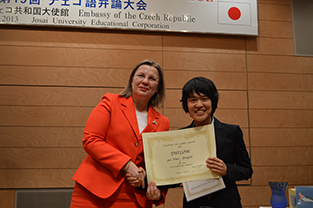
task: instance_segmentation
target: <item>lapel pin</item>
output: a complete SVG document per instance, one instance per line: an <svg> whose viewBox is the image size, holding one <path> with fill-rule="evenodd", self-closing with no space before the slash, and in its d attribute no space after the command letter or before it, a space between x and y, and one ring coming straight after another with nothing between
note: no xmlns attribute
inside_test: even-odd
<svg viewBox="0 0 313 208"><path fill-rule="evenodd" d="M157 121L155 120L151 122L156 125L157 123Z"/></svg>

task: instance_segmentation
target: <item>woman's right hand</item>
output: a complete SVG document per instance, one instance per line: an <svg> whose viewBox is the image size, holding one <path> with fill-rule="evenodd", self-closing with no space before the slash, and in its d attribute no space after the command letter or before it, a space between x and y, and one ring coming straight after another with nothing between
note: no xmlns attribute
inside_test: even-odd
<svg viewBox="0 0 313 208"><path fill-rule="evenodd" d="M144 182L145 174L145 170L141 167L138 168L132 161L130 161L125 165L124 170L126 174L127 175L125 175L127 179L128 180L130 185L134 187L138 187L142 186L143 189L145 186L145 180Z"/></svg>

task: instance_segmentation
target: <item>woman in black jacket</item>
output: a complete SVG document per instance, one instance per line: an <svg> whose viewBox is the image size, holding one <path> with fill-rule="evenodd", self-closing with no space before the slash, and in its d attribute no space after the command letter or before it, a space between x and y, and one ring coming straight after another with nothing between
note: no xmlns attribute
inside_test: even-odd
<svg viewBox="0 0 313 208"><path fill-rule="evenodd" d="M181 100L184 111L189 114L193 119L192 123L182 129L190 128L212 124L214 125L216 144L216 149L217 157L210 157L206 159L206 166L216 173L222 176L225 186L225 188L207 195L195 199L190 201L187 201L184 195L183 208L242 208L240 195L237 188L236 181L244 180L248 180L251 176L253 172L250 160L243 138L243 134L241 128L237 125L223 123L213 116L218 104L219 95L214 83L209 79L202 77L195 77L187 82L182 89L182 98ZM153 181L148 187L147 195L159 192L158 188L171 188L179 186L181 184L177 184L157 187Z"/></svg>
<svg viewBox="0 0 313 208"><path fill-rule="evenodd" d="M217 157L209 157L206 161L207 165L212 171L221 175L225 184L226 188L205 196L190 201L188 202L184 196L183 208L240 208L242 207L239 193L237 188L236 181L245 180L250 179L253 172L250 160L243 138L243 134L239 126L230 124L223 123L213 116L214 113L217 107L219 96L217 89L212 81L203 77L195 77L187 82L183 87L181 100L184 111L189 114L194 119L190 125L183 128L189 128L211 124L215 125L214 126L216 142Z"/></svg>

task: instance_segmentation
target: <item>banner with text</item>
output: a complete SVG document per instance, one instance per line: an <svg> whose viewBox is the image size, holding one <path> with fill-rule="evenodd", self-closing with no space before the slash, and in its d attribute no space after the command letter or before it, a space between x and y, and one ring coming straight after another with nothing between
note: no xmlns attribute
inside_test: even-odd
<svg viewBox="0 0 313 208"><path fill-rule="evenodd" d="M140 30L163 31L181 32L204 33L234 34L249 35L258 35L257 0L0 0L0 6L1 24L34 25L59 26L67 26L97 28L120 29Z"/></svg>

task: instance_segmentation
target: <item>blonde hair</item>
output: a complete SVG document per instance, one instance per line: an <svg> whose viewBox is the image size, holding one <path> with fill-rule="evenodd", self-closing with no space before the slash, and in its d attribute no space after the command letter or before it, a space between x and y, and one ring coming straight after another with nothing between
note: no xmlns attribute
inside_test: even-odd
<svg viewBox="0 0 313 208"><path fill-rule="evenodd" d="M130 76L128 82L127 86L123 89L124 90L118 94L122 97L124 97L129 98L132 94L132 83L134 75L139 67L143 65L146 65L151 66L157 69L159 74L158 91L153 95L149 101L148 105L154 107L162 107L165 97L165 93L164 78L163 80L164 75L163 70L159 64L153 60L149 59L145 59L137 64L132 71Z"/></svg>

